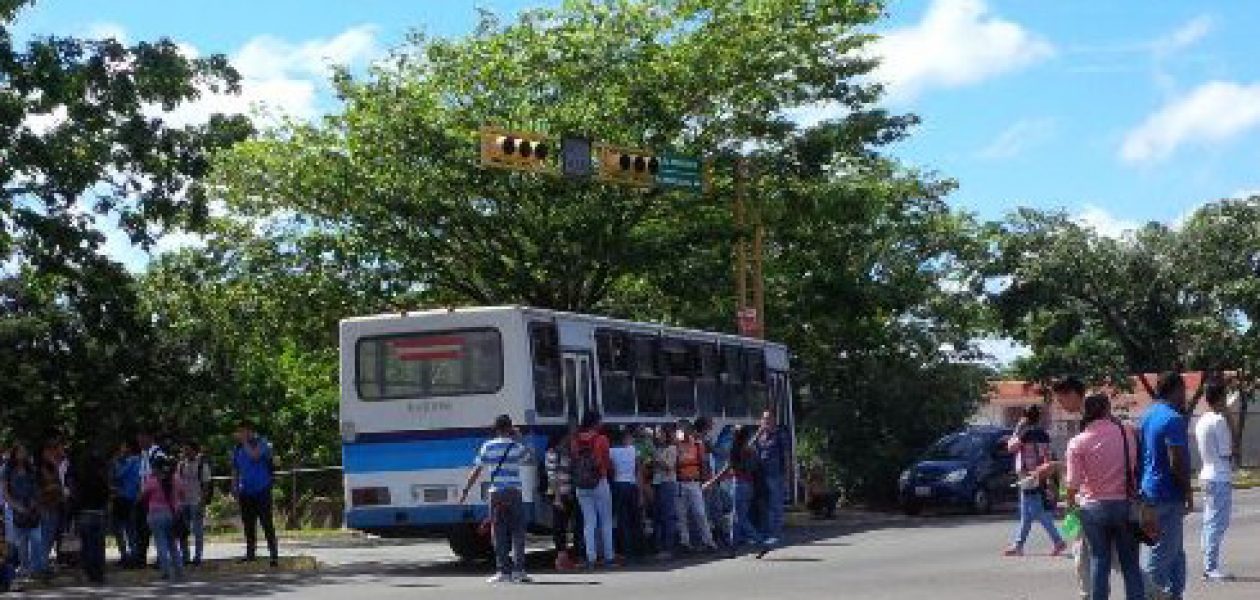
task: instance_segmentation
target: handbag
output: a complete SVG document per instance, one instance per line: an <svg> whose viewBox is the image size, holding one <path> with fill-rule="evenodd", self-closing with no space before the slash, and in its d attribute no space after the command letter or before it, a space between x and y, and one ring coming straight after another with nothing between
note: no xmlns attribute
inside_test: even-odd
<svg viewBox="0 0 1260 600"><path fill-rule="evenodd" d="M1113 418L1112 421L1120 431L1122 439L1124 456L1126 493L1129 503L1129 514L1128 525L1134 536L1140 543L1150 546L1158 542L1160 535L1158 528L1158 524L1151 507L1142 501L1138 493L1130 458L1130 450L1127 431L1119 421Z"/></svg>
<svg viewBox="0 0 1260 600"><path fill-rule="evenodd" d="M486 518L482 520L478 527L479 534L485 537L491 536L494 517L499 508L494 502L492 497L492 500L489 513ZM515 443L507 449L506 449L496 465L495 469L491 473L488 483L492 485L507 457L515 447Z"/></svg>

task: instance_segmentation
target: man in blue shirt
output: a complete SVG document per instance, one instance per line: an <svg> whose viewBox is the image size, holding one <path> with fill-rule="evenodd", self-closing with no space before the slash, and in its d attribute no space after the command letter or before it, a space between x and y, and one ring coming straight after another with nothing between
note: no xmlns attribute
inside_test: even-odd
<svg viewBox="0 0 1260 600"><path fill-rule="evenodd" d="M495 437L482 445L476 459L476 466L469 476L460 498L460 504L465 503L470 490L485 470L489 470L489 505L492 533L495 549L497 574L490 579L489 583L528 583L532 581L525 573L525 538L527 521L523 500L523 487L520 475L521 467L530 461L531 454L508 415L499 415L494 424Z"/></svg>
<svg viewBox="0 0 1260 600"><path fill-rule="evenodd" d="M785 480L788 469L788 434L779 426L774 410L768 410L763 413L761 427L753 443L756 449L759 465L759 476L762 480L764 492L763 502L765 507L763 531L767 537L766 544L772 546L778 544L783 532L785 505L786 484Z"/></svg>
<svg viewBox="0 0 1260 600"><path fill-rule="evenodd" d="M232 491L239 504L246 542L246 555L242 561L249 562L256 560L257 526L261 523L268 546L271 567L278 567L278 548L272 511L272 488L274 476L274 459L271 447L267 440L258 435L250 421L241 421L235 433L237 444L232 453L232 464L233 472Z"/></svg>
<svg viewBox="0 0 1260 600"><path fill-rule="evenodd" d="M1142 416L1140 423L1142 457L1141 494L1143 500L1154 509L1160 532L1158 540L1148 551L1144 567L1149 582L1163 597L1178 600L1183 597L1186 583L1186 555L1184 549L1184 516L1193 510L1193 493L1191 487L1191 467L1188 443L1188 426L1185 383L1178 373L1167 373L1161 376L1156 390L1157 400Z"/></svg>

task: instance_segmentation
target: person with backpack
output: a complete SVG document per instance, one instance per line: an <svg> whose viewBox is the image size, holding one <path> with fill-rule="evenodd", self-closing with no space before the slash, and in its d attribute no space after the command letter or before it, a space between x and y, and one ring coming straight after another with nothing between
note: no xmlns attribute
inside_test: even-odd
<svg viewBox="0 0 1260 600"><path fill-rule="evenodd" d="M1049 435L1041 425L1042 417L1041 406L1028 406L1008 444L1008 450L1015 454L1015 466L1019 489L1019 523L1015 531L1011 545L1002 553L1006 557L1023 556L1025 544L1034 522L1041 523L1054 545L1050 556L1060 556L1067 550L1067 546L1055 525L1050 509L1048 495L1052 491L1047 481L1046 471L1043 467L1055 460L1050 447L1051 443Z"/></svg>
<svg viewBox="0 0 1260 600"><path fill-rule="evenodd" d="M16 442L9 451L4 477L4 495L13 516L13 538L11 543L17 550L20 568L28 577L46 580L51 580L52 573L48 568L43 551L44 546L40 521L41 516L38 504L38 490L35 467L25 446Z"/></svg>
<svg viewBox="0 0 1260 600"><path fill-rule="evenodd" d="M127 569L137 562L139 539L138 527L136 521L139 514L138 502L141 484L140 469L140 461L138 450L133 442L121 442L110 467L110 485L112 497L110 511L111 530L120 555L119 566Z"/></svg>
<svg viewBox="0 0 1260 600"><path fill-rule="evenodd" d="M682 421L683 428L678 446L678 460L676 470L679 488L680 536L683 548L689 551L697 550L691 540L692 525L701 538L700 542L706 550L713 552L718 550L707 514L703 483L709 479L708 454L705 443L696 433L694 426L690 422Z"/></svg>
<svg viewBox="0 0 1260 600"><path fill-rule="evenodd" d="M182 555L186 562L194 566L200 566L204 552L206 507L213 494L211 467L204 456L198 443L193 441L185 444L183 451L183 457L177 468L177 475L181 481L186 494L180 508L183 517L188 526L179 540ZM190 535L193 543L190 554Z"/></svg>
<svg viewBox="0 0 1260 600"><path fill-rule="evenodd" d="M751 513L751 508L755 499L756 490L755 481L760 471L760 463L755 449L751 444L755 432L749 427L741 427L736 430L731 450L730 459L725 467L704 486L710 489L729 477L734 481L734 515L729 542L731 549L736 551L746 544L762 545L767 539L758 530Z"/></svg>
<svg viewBox="0 0 1260 600"><path fill-rule="evenodd" d="M477 455L475 468L469 475L458 502L464 505L471 489L485 471L489 470L489 505L492 535L494 541L497 573L487 581L492 584L507 583L531 583L532 579L525 573L525 552L527 517L524 509L523 488L520 472L523 465L532 464L531 452L508 414L496 418L493 428L495 437L482 445Z"/></svg>
<svg viewBox="0 0 1260 600"><path fill-rule="evenodd" d="M609 440L601 431L602 419L596 412L587 412L583 420L582 427L575 438L573 445L574 467L574 481L583 518L585 548L588 568L593 569L599 567L601 557L607 565L615 565L613 526L613 506L609 477L612 471Z"/></svg>
<svg viewBox="0 0 1260 600"><path fill-rule="evenodd" d="M109 507L109 466L101 452L94 450L89 450L78 457L75 463L71 494L75 523L81 544L80 563L89 582L96 584L103 584L106 559L106 518Z"/></svg>
<svg viewBox="0 0 1260 600"><path fill-rule="evenodd" d="M149 528L153 535L158 561L164 580L180 580L183 576L183 560L177 540L187 526L183 521L179 508L183 504L186 493L183 483L175 474L175 464L164 455L155 458L150 465L150 474L144 480L140 501L147 507L146 516Z"/></svg>
<svg viewBox="0 0 1260 600"><path fill-rule="evenodd" d="M232 492L239 504L244 530L246 553L241 562L252 562L256 561L257 529L260 523L267 543L270 559L270 567L279 567L279 554L272 507L272 489L274 481L274 456L270 443L258 434L250 421L244 420L239 423L235 433L236 445L232 453Z"/></svg>

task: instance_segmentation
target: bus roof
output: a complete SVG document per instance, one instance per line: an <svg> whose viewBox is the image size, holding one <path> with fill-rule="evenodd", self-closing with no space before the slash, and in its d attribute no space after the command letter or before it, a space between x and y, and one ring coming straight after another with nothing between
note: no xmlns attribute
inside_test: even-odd
<svg viewBox="0 0 1260 600"><path fill-rule="evenodd" d="M558 317L626 328L641 328L648 327L677 334L714 337L734 343L754 345L758 344L786 349L785 344L726 333L685 328L655 323L633 321L608 317L521 306L507 305L502 306L446 308L410 311L404 311L367 316L353 317L342 319L341 323L365 322L387 320L410 317L435 316L447 314L497 314L514 312L545 317Z"/></svg>

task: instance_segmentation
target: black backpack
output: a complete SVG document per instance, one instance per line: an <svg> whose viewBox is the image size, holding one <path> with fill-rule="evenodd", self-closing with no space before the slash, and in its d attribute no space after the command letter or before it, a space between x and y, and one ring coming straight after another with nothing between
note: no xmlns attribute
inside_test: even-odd
<svg viewBox="0 0 1260 600"><path fill-rule="evenodd" d="M598 462L595 456L595 444L593 439L585 442L578 441L577 452L573 459L573 482L578 489L591 490L597 487L601 479Z"/></svg>

